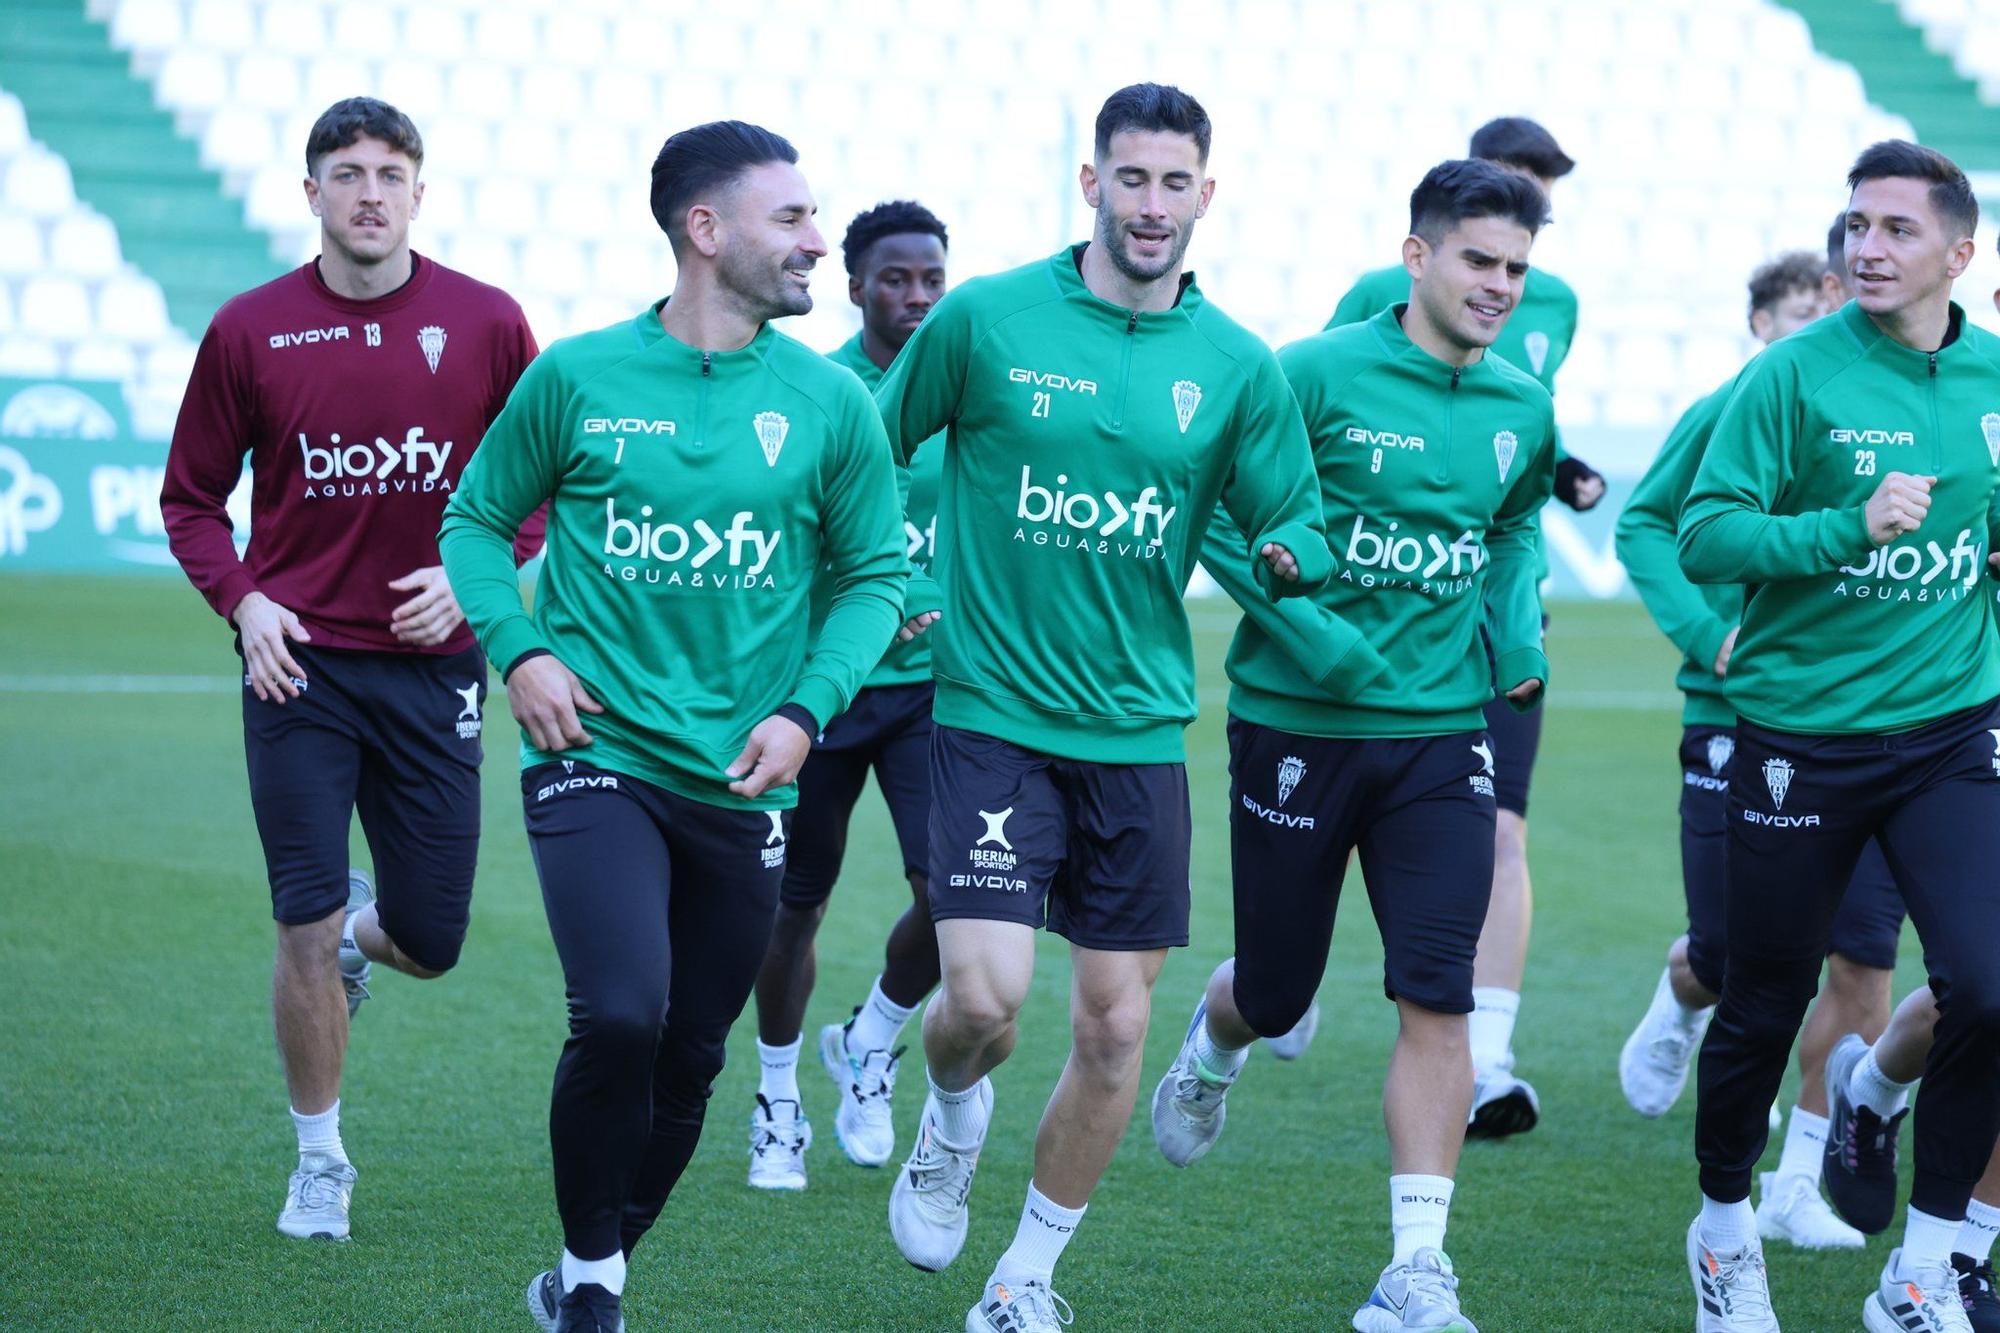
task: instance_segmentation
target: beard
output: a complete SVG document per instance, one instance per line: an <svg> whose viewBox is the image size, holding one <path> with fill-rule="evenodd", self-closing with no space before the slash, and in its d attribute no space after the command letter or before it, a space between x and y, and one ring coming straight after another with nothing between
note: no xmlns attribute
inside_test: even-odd
<svg viewBox="0 0 2000 1333"><path fill-rule="evenodd" d="M771 265L766 257L730 253L723 256L718 268L719 282L757 322L809 313L814 305L809 291L796 286L785 271L789 266L809 271L814 263L808 258L795 252L778 265Z"/></svg>
<svg viewBox="0 0 2000 1333"><path fill-rule="evenodd" d="M1097 213L1097 238L1116 269L1127 278L1138 283L1156 282L1179 269L1191 241L1194 222L1191 218L1177 230L1170 251L1158 260L1148 263L1136 260L1127 252L1123 227L1106 204L1100 204Z"/></svg>

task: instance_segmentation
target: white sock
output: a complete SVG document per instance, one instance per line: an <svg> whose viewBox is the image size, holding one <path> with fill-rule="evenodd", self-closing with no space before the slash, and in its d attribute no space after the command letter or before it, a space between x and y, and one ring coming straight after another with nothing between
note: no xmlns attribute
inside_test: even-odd
<svg viewBox="0 0 2000 1333"><path fill-rule="evenodd" d="M1880 1117L1887 1120L1905 1107L1911 1084L1897 1083L1881 1072L1872 1046L1855 1067L1849 1082L1848 1095L1857 1105L1866 1107Z"/></svg>
<svg viewBox="0 0 2000 1333"><path fill-rule="evenodd" d="M1747 1199L1729 1203L1721 1203L1703 1195L1698 1237L1711 1249L1720 1254L1736 1253L1758 1243L1754 1208Z"/></svg>
<svg viewBox="0 0 2000 1333"><path fill-rule="evenodd" d="M1193 1051L1196 1059L1207 1073L1219 1079L1231 1076L1238 1072L1247 1059L1249 1046L1234 1047L1226 1046L1216 1040L1205 1014L1203 1020L1196 1028L1193 1038Z"/></svg>
<svg viewBox="0 0 2000 1333"><path fill-rule="evenodd" d="M1806 1111L1802 1106L1794 1105L1790 1112L1783 1151L1776 1175L1778 1179L1800 1175L1818 1184L1822 1170L1824 1149L1829 1126L1828 1118Z"/></svg>
<svg viewBox="0 0 2000 1333"><path fill-rule="evenodd" d="M1906 1227L1901 1253L1900 1275L1907 1277L1919 1268L1946 1265L1958 1239L1962 1224L1960 1219L1941 1219L1911 1207L1906 1210Z"/></svg>
<svg viewBox="0 0 2000 1333"><path fill-rule="evenodd" d="M783 1046L769 1046L758 1039L757 1050L761 1069L759 1091L766 1101L774 1103L780 1100L789 1100L796 1104L801 1100L797 1080L797 1065L802 1042L802 1036Z"/></svg>
<svg viewBox="0 0 2000 1333"><path fill-rule="evenodd" d="M1954 1250L1973 1259L1976 1264L1990 1259L1996 1238L2000 1236L2000 1208L1973 1199L1968 1203L1967 1216L1959 1231Z"/></svg>
<svg viewBox="0 0 2000 1333"><path fill-rule="evenodd" d="M1051 1285L1053 1269L1088 1207L1066 1208L1047 1199L1031 1181L1015 1239L997 1263L990 1281L1017 1288L1032 1280Z"/></svg>
<svg viewBox="0 0 2000 1333"><path fill-rule="evenodd" d="M621 1295L625 1281L627 1265L624 1253L616 1249L608 1257L590 1261L580 1259L565 1248L562 1254L559 1277L563 1290L567 1292L582 1284L594 1283L603 1287L614 1295Z"/></svg>
<svg viewBox="0 0 2000 1333"><path fill-rule="evenodd" d="M1452 1179L1436 1175L1402 1174L1390 1178L1391 1221L1394 1250L1392 1264L1409 1264L1418 1250L1428 1247L1442 1251L1454 1184Z"/></svg>
<svg viewBox="0 0 2000 1333"><path fill-rule="evenodd" d="M979 1082L961 1091L949 1091L939 1086L927 1073L927 1080L938 1111L938 1129L945 1141L954 1147L968 1148L982 1144L988 1122L988 1110L979 1094Z"/></svg>
<svg viewBox="0 0 2000 1333"><path fill-rule="evenodd" d="M340 1103L338 1098L328 1109L315 1115L306 1115L291 1109L291 1114L297 1134L299 1154L302 1158L309 1154L321 1154L340 1162L347 1162L339 1127Z"/></svg>
<svg viewBox="0 0 2000 1333"><path fill-rule="evenodd" d="M855 1014L845 1038L848 1050L851 1054L864 1056L873 1051L892 1049L916 1008L897 1005L883 993L879 974L873 984L868 998Z"/></svg>
<svg viewBox="0 0 2000 1333"><path fill-rule="evenodd" d="M1482 1073L1512 1066L1511 1041L1521 998L1517 991L1494 987L1474 987L1473 994L1475 1007L1468 1020L1468 1035L1474 1068Z"/></svg>

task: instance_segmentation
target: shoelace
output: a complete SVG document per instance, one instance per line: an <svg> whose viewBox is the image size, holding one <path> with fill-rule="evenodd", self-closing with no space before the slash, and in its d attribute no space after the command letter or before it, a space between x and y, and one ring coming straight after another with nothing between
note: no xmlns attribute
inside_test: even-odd
<svg viewBox="0 0 2000 1333"><path fill-rule="evenodd" d="M978 1155L959 1153L944 1146L927 1124L920 1131L920 1146L908 1163L906 1169L920 1205L939 1218L946 1218L964 1204ZM958 1186L954 1195L949 1191L953 1183Z"/></svg>
<svg viewBox="0 0 2000 1333"><path fill-rule="evenodd" d="M1775 1319L1761 1252L1749 1250L1727 1262L1709 1250L1708 1256L1714 1264L1714 1280L1725 1311L1731 1315L1754 1315Z"/></svg>
<svg viewBox="0 0 2000 1333"><path fill-rule="evenodd" d="M1969 1273L1963 1275L1963 1279L1970 1279L1974 1284L1975 1296L1983 1296L1989 1300L1995 1298L1996 1277L1992 1262L1988 1259L1975 1266Z"/></svg>
<svg viewBox="0 0 2000 1333"><path fill-rule="evenodd" d="M1071 1325L1074 1321L1074 1311L1067 1301L1042 1282L1028 1282L1002 1306L1001 1311L1012 1314L1017 1323L1029 1330L1042 1327Z"/></svg>
<svg viewBox="0 0 2000 1333"><path fill-rule="evenodd" d="M775 1146L796 1156L803 1152L803 1136L798 1119L782 1123L773 1118L752 1126L750 1132L752 1149L759 1152Z"/></svg>
<svg viewBox="0 0 2000 1333"><path fill-rule="evenodd" d="M855 1076L849 1087L857 1102L865 1104L874 1100L886 1100L893 1094L900 1058L908 1047L900 1047L888 1054L887 1060L878 1067L871 1057L882 1052L871 1052L870 1057L853 1066Z"/></svg>
<svg viewBox="0 0 2000 1333"><path fill-rule="evenodd" d="M298 1176L297 1192L300 1210L322 1210L340 1206L340 1194L345 1183L339 1176L335 1168L309 1172L301 1171Z"/></svg>
<svg viewBox="0 0 2000 1333"><path fill-rule="evenodd" d="M1456 1297L1459 1281L1455 1275L1434 1269L1413 1266L1406 1282L1406 1302L1409 1307L1458 1310Z"/></svg>
<svg viewBox="0 0 2000 1333"><path fill-rule="evenodd" d="M1893 1161L1893 1135L1908 1112L1907 1108L1884 1121L1865 1107L1855 1109L1848 1118L1842 1144L1842 1160L1849 1171L1859 1172L1864 1156L1880 1169L1886 1159Z"/></svg>
<svg viewBox="0 0 2000 1333"><path fill-rule="evenodd" d="M1172 1104L1184 1122L1191 1126L1209 1122L1223 1103L1223 1096L1230 1083L1218 1083L1202 1077L1197 1061L1192 1056L1176 1077Z"/></svg>

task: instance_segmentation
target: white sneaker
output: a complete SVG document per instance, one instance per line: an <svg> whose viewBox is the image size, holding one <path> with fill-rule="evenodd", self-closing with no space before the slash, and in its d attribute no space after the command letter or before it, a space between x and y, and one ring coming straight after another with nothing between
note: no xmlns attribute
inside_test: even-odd
<svg viewBox="0 0 2000 1333"><path fill-rule="evenodd" d="M289 1180L286 1204L277 1222L278 1231L288 1236L306 1239L346 1240L350 1233L349 1216L351 1193L358 1174L351 1164L324 1154L305 1154Z"/></svg>
<svg viewBox="0 0 2000 1333"><path fill-rule="evenodd" d="M1717 1253L1706 1246L1699 1235L1699 1217L1688 1227L1685 1252L1697 1300L1696 1333L1781 1333L1772 1305L1761 1245L1753 1244L1735 1253Z"/></svg>
<svg viewBox="0 0 2000 1333"><path fill-rule="evenodd" d="M846 1040L849 1024L827 1024L820 1033L819 1050L823 1067L839 1089L840 1099L835 1121L836 1138L849 1160L864 1167L880 1167L892 1156L895 1142L891 1103L902 1051L872 1050L857 1062L849 1053Z"/></svg>
<svg viewBox="0 0 2000 1333"><path fill-rule="evenodd" d="M1768 1172L1759 1175L1760 1202L1755 1210L1759 1234L1764 1240L1782 1240L1802 1248L1815 1250L1861 1248L1866 1244L1863 1234L1840 1219L1821 1195L1816 1179L1798 1174L1783 1176Z"/></svg>
<svg viewBox="0 0 2000 1333"><path fill-rule="evenodd" d="M1277 1037L1264 1039L1264 1044L1277 1059L1288 1061L1296 1060L1303 1055L1314 1039L1320 1018L1320 1007L1318 1001L1314 1000L1298 1023L1289 1031Z"/></svg>
<svg viewBox="0 0 2000 1333"><path fill-rule="evenodd" d="M1956 1273L1948 1260L1935 1267L1902 1271L1900 1247L1892 1251L1875 1290L1862 1306L1862 1321L1869 1333L1972 1333L1972 1326L1961 1297Z"/></svg>
<svg viewBox="0 0 2000 1333"><path fill-rule="evenodd" d="M797 1102L787 1099L770 1102L759 1092L751 1117L748 1183L751 1187L768 1190L801 1191L808 1186L803 1156L813 1140L811 1126Z"/></svg>
<svg viewBox="0 0 2000 1333"><path fill-rule="evenodd" d="M1204 1157L1219 1137L1226 1119L1225 1095L1240 1075L1240 1071L1218 1076L1203 1066L1195 1054L1195 1035L1205 1021L1205 998L1196 1008L1176 1058L1157 1087L1152 1102L1151 1115L1154 1138L1160 1153L1172 1164L1183 1168Z"/></svg>
<svg viewBox="0 0 2000 1333"><path fill-rule="evenodd" d="M1664 968L1645 1016L1625 1042L1619 1061L1619 1077L1626 1100L1643 1117L1658 1118L1672 1108L1684 1088L1695 1054L1714 1012L1714 1006L1699 1011L1692 1029L1682 1021L1683 1008L1673 994L1669 971Z"/></svg>
<svg viewBox="0 0 2000 1333"><path fill-rule="evenodd" d="M1073 1322L1074 1312L1065 1300L1044 1283L1030 1280L1017 1290L997 1281L989 1284L980 1302L969 1310L966 1319L966 1333L1056 1333Z"/></svg>
<svg viewBox="0 0 2000 1333"><path fill-rule="evenodd" d="M969 1223L968 1197L983 1140L965 1146L946 1143L937 1127L937 1109L934 1097L927 1095L913 1151L899 1171L889 1199L889 1223L897 1247L910 1264L926 1271L940 1271L953 1262L964 1245ZM991 1081L983 1077L977 1087L989 1124L993 1099Z"/></svg>
<svg viewBox="0 0 2000 1333"><path fill-rule="evenodd" d="M362 1002L371 997L367 985L371 970L371 962L352 941L352 924L354 916L375 899L373 882L366 873L351 867L348 876L349 893L343 921L342 935L338 955L338 967L351 1021Z"/></svg>
<svg viewBox="0 0 2000 1333"><path fill-rule="evenodd" d="M1476 1327L1461 1311L1457 1294L1458 1282L1448 1257L1433 1247L1418 1250L1409 1263L1385 1267L1367 1301L1353 1316L1351 1327L1359 1333L1477 1333Z"/></svg>

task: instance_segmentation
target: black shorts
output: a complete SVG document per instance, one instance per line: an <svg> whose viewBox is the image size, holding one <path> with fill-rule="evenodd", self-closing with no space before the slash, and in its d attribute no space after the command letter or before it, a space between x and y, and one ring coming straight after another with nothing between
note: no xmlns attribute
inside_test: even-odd
<svg viewBox="0 0 2000 1333"><path fill-rule="evenodd" d="M1685 727L1679 754L1683 773L1680 813L1683 880L1688 916L1688 963L1697 980L1710 991L1720 991L1725 969L1727 885L1725 837L1735 745L1734 730L1713 727ZM1834 918L1828 951L1869 968L1894 969L1904 914L1903 899L1878 842L1869 839Z"/></svg>
<svg viewBox="0 0 2000 1333"><path fill-rule="evenodd" d="M1188 941L1191 816L1184 764L1112 764L1067 759L1030 750L988 735L939 725L932 732L929 902L933 921L963 918L1010 921L1048 929L1080 946L1109 952L1184 946Z"/></svg>
<svg viewBox="0 0 2000 1333"><path fill-rule="evenodd" d="M443 972L456 964L467 928L480 828L479 764L488 668L477 647L450 656L323 649L292 643L288 649L306 675L306 688L282 705L260 700L246 682L243 689L244 736L251 798L267 864L274 918L285 925L315 922L341 910L347 899L349 825L357 812L373 858L380 925L401 952L426 969Z"/></svg>
<svg viewBox="0 0 2000 1333"><path fill-rule="evenodd" d="M1290 1029L1309 1007L1323 974L1348 855L1357 847L1368 896L1383 941L1385 993L1439 1013L1471 1013L1474 957L1490 900L1493 868L1496 757L1483 731L1419 738L1317 739L1232 718L1228 721L1231 781L1230 810L1236 941L1235 999L1247 1023L1263 1036L1277 1036Z"/></svg>
<svg viewBox="0 0 2000 1333"><path fill-rule="evenodd" d="M871 769L887 806L901 849L906 876L926 873L930 795L929 754L934 684L921 682L862 689L848 710L837 716L814 742L813 750L798 777L798 804L792 815L792 845L782 893L786 907L815 908L828 899L842 867L851 817Z"/></svg>

